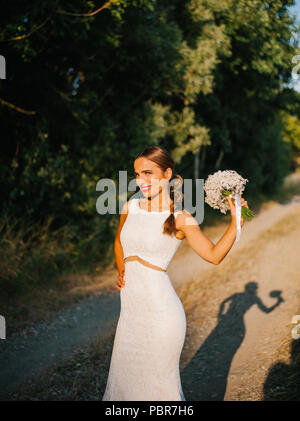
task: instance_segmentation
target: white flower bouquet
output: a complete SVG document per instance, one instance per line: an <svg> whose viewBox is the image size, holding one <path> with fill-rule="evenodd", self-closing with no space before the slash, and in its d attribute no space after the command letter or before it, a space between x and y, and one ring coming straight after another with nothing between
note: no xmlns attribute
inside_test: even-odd
<svg viewBox="0 0 300 421"><path fill-rule="evenodd" d="M246 222L250 220L254 217L254 213L247 206L241 206L241 197L245 187L246 182L250 180L242 178L235 170L227 170L223 171L219 170L213 174L208 176L204 184L204 189L206 193L205 202L214 209L219 209L224 214L230 209L227 201L226 196L230 196L235 195L235 200L231 198L232 202L235 202L237 229L237 236L236 241L239 241L240 233L240 223L241 215Z"/></svg>

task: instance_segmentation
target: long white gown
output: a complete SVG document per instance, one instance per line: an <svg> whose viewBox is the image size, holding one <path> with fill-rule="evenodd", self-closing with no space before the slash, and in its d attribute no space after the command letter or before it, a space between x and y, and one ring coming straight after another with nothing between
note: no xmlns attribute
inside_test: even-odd
<svg viewBox="0 0 300 421"><path fill-rule="evenodd" d="M121 309L114 340L107 383L102 401L186 401L182 390L179 367L180 356L184 344L186 332L186 317L182 303L175 290L167 273L146 266L137 260L125 261L125 285L120 291ZM125 258L129 256L138 256L152 264L166 270L182 241L177 239L174 235L163 234L163 224L171 211L149 212L139 207L139 199L135 198L130 200L128 214L120 235L120 239Z"/></svg>

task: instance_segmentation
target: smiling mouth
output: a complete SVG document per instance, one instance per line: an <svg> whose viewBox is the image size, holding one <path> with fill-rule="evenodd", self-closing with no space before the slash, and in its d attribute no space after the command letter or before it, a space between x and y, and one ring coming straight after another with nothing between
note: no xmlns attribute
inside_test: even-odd
<svg viewBox="0 0 300 421"><path fill-rule="evenodd" d="M142 187L140 188L144 191L148 191L151 187L151 185Z"/></svg>

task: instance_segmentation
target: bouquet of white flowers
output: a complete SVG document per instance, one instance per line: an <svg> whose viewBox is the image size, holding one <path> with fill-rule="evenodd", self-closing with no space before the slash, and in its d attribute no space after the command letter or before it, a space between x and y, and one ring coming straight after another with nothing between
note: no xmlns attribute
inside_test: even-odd
<svg viewBox="0 0 300 421"><path fill-rule="evenodd" d="M241 207L241 202L240 198L244 190L244 186L248 180L243 178L235 170L228 170L222 171L220 170L209 176L208 177L204 184L204 189L206 193L205 202L215 209L219 209L224 215L229 210L229 206L225 197L234 194L236 200L231 199L233 203L235 202L236 213L237 233L236 241L239 241L240 235L240 224L241 216L247 221L251 220L254 214L248 207L244 206Z"/></svg>

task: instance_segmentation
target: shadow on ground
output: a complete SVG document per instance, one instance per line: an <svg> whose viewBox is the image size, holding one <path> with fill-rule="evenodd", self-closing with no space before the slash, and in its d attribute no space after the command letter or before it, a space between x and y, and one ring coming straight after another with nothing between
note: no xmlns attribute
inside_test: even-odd
<svg viewBox="0 0 300 421"><path fill-rule="evenodd" d="M281 296L281 291L271 291L270 296L277 299L277 302L269 308L265 306L257 295L257 290L258 286L256 282L250 282L245 285L245 289L243 292L234 294L226 299L221 303L218 315L218 322L216 326L203 343L192 359L181 374L182 387L185 392L186 401L220 401L224 400L226 390L228 373L234 356L241 344L246 334L246 329L244 321L244 315L252 306L256 304L262 312L269 313L279 305L283 300ZM224 314L225 304L229 305L227 312Z"/></svg>
<svg viewBox="0 0 300 421"><path fill-rule="evenodd" d="M291 347L290 364L286 364L282 362L279 362L273 365L270 370L264 384L264 396L263 400L280 401L280 400L289 401L300 401L300 338L292 340Z"/></svg>

